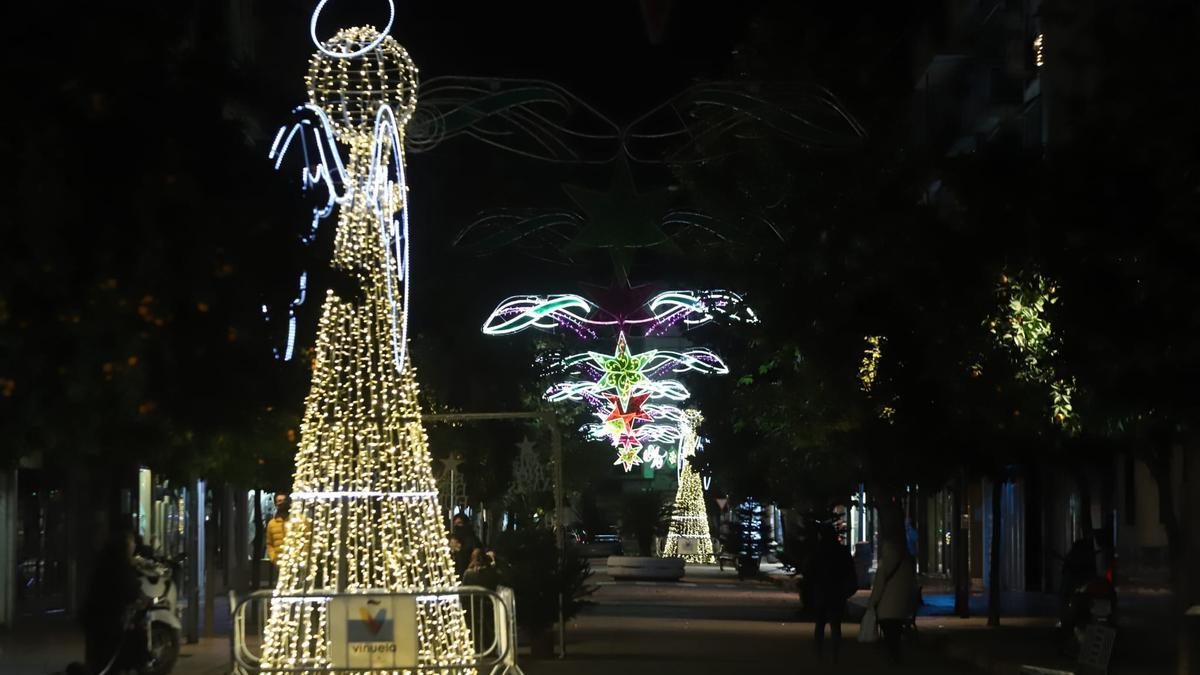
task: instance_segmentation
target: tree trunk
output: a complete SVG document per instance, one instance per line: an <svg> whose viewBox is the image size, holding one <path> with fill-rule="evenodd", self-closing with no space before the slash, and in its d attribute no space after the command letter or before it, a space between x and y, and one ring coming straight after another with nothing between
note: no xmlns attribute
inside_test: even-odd
<svg viewBox="0 0 1200 675"><path fill-rule="evenodd" d="M914 491L914 506L913 525L917 531L917 550L916 554L918 567L918 573L928 573L930 566L930 548L928 544L927 517L927 508L925 495L918 486Z"/></svg>
<svg viewBox="0 0 1200 675"><path fill-rule="evenodd" d="M1185 570L1200 570L1200 489L1190 489L1182 495L1185 516L1183 519L1189 529L1184 543L1185 555ZM1179 639L1178 675L1195 675L1200 673L1200 616L1187 616L1184 620ZM1194 441L1185 446L1182 471L1184 485L1200 486L1200 449ZM1189 607L1200 606L1200 576L1194 573L1185 576L1177 611L1185 613Z"/></svg>
<svg viewBox="0 0 1200 675"><path fill-rule="evenodd" d="M1001 595L1000 591L1001 577L1000 571L1001 557L1002 493L1003 479L998 476L993 479L991 487L991 510L992 514L989 580L988 626L996 627L1000 625L1000 613Z"/></svg>
<svg viewBox="0 0 1200 675"><path fill-rule="evenodd" d="M1168 550L1170 561L1173 586L1180 581L1180 566L1183 550L1182 531L1175 505L1171 466L1172 447L1168 443L1154 449L1147 457L1147 465L1157 485L1159 500L1159 510L1160 518L1168 539Z"/></svg>
<svg viewBox="0 0 1200 675"><path fill-rule="evenodd" d="M951 524L953 530L952 547L953 562L952 566L955 590L955 613L962 618L968 618L970 614L969 604L970 588L970 581L968 571L968 527L964 526L966 483L965 472L961 472L953 493L953 507L955 522Z"/></svg>
<svg viewBox="0 0 1200 675"><path fill-rule="evenodd" d="M1082 539L1092 539L1094 532L1094 527L1092 517L1092 494L1090 478L1086 465L1078 467L1076 474L1076 483L1080 498L1080 506L1082 513Z"/></svg>
<svg viewBox="0 0 1200 675"><path fill-rule="evenodd" d="M1167 534L1171 581L1177 600L1174 610L1179 617L1193 604L1200 604L1200 582L1195 579L1196 575L1184 572L1200 561L1200 554L1194 550L1198 543L1196 535L1187 539L1184 535L1175 505L1172 469L1172 445L1168 443L1159 443L1146 454L1146 464L1158 487L1160 520ZM1200 655L1197 651L1196 640L1200 638L1200 617L1185 617L1180 632L1180 643L1178 657L1178 674L1183 675L1194 675L1200 672ZM1190 458L1185 454L1183 467L1185 482L1188 478L1195 480L1194 474L1200 474L1200 470L1194 467L1197 458ZM1183 497L1190 513L1195 514L1200 508L1197 504L1200 498L1188 495L1191 490L1184 493ZM1194 530L1200 529L1193 518L1189 526Z"/></svg>
<svg viewBox="0 0 1200 675"><path fill-rule="evenodd" d="M1102 538L1101 547L1103 570L1111 569L1116 573L1115 565L1116 561L1115 547L1116 547L1114 519L1116 495L1116 483L1115 460L1111 454L1098 451L1097 456L1103 458L1099 464L1101 492L1100 496L1101 512L1101 521L1099 525L1099 532Z"/></svg>

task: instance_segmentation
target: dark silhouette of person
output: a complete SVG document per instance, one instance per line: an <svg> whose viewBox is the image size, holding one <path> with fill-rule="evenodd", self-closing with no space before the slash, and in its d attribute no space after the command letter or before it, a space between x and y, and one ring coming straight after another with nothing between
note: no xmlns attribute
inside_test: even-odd
<svg viewBox="0 0 1200 675"><path fill-rule="evenodd" d="M85 660L91 673L101 673L112 663L113 673L131 666L136 659L139 644L134 640L122 640L130 622L131 613L142 600L141 582L132 561L137 545L133 532L123 530L116 533L101 551L92 572L88 594L80 617L85 634Z"/></svg>
<svg viewBox="0 0 1200 675"><path fill-rule="evenodd" d="M470 555L469 551L464 555L464 547L460 538L456 534L451 534L448 538L448 542L449 548L454 565L456 578L461 581L470 561Z"/></svg>
<svg viewBox="0 0 1200 675"><path fill-rule="evenodd" d="M460 577L470 564L473 550L482 546L469 520L461 513L455 515L452 520L451 535L459 540L460 548L454 554L455 567Z"/></svg>
<svg viewBox="0 0 1200 675"><path fill-rule="evenodd" d="M1096 559L1097 553L1091 538L1082 538L1074 542L1065 557L1062 572L1062 585L1061 592L1064 597L1070 597L1078 587L1090 581L1097 576Z"/></svg>
<svg viewBox="0 0 1200 675"><path fill-rule="evenodd" d="M817 542L804 575L804 579L814 614L814 639L819 660L823 653L825 628L828 623L832 647L832 656L834 663L838 661L841 638L841 625L847 599L855 593L858 583L854 564L847 547L841 544L832 526L824 522L816 528Z"/></svg>

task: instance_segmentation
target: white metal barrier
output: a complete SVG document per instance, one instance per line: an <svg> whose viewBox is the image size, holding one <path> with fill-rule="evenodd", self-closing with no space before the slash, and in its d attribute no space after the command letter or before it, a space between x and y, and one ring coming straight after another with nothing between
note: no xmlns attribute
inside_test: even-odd
<svg viewBox="0 0 1200 675"><path fill-rule="evenodd" d="M515 599L511 588L501 587L494 591L485 588L464 586L453 591L433 593L398 593L376 592L350 593L323 593L308 595L287 595L289 601L310 602L332 608L343 602L366 602L383 607L414 607L418 601L457 601L463 609L464 618L471 635L474 652L472 662L461 666L496 675L524 675L516 661ZM264 672L277 673L342 672L448 671L447 665L393 663L385 666L341 665L330 664L306 667L263 667L261 663L261 639L271 601L276 597L273 591L265 590L252 593L235 602L231 602L231 654L234 675L253 675ZM330 621L326 640L330 641L330 655L338 654L337 645L348 650L347 626L340 626L338 621ZM403 612L394 612L390 615L398 619ZM257 630L248 631L247 626L255 626Z"/></svg>

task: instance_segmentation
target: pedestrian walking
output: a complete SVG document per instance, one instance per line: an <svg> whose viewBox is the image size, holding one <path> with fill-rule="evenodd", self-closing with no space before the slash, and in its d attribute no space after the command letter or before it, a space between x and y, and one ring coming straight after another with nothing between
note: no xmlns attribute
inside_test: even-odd
<svg viewBox="0 0 1200 675"><path fill-rule="evenodd" d="M905 623L911 619L915 610L915 597L916 591L915 564L904 543L885 539L880 548L881 553L870 600L870 606L874 611L888 651L889 658L894 665L900 663L901 635Z"/></svg>
<svg viewBox="0 0 1200 675"><path fill-rule="evenodd" d="M279 560L289 524L291 500L286 494L275 494L274 500L275 504L275 512L272 518L267 522L266 539L266 551L273 568L273 584L278 575Z"/></svg>
<svg viewBox="0 0 1200 675"><path fill-rule="evenodd" d="M833 527L827 523L820 523L816 530L817 542L804 574L804 579L814 615L814 639L818 659L822 659L825 628L828 624L832 647L832 659L834 663L838 662L841 639L841 625L847 599L856 592L858 584L855 568L847 547L841 544Z"/></svg>

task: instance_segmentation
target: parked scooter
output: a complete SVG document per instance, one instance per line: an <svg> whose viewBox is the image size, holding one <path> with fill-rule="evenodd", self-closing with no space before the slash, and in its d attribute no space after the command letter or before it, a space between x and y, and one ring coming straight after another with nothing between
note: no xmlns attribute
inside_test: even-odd
<svg viewBox="0 0 1200 675"><path fill-rule="evenodd" d="M148 599L148 604L138 624L140 630L144 630L145 640L145 661L138 669L139 675L164 675L172 670L179 656L182 634L182 625L178 603L178 579L185 556L168 559L150 555L134 557L134 565L141 578L143 595Z"/></svg>
<svg viewBox="0 0 1200 675"><path fill-rule="evenodd" d="M1063 624L1064 629L1071 629L1077 646L1082 646L1087 626L1094 623L1116 628L1116 593L1113 585L1106 575L1094 579L1075 588L1068 599Z"/></svg>
<svg viewBox="0 0 1200 675"><path fill-rule="evenodd" d="M1097 574L1096 557L1102 553L1095 548L1090 540L1079 540L1074 543L1071 549L1063 559L1062 578L1064 593L1060 627L1065 635L1069 635L1075 648L1082 646L1087 627L1093 623L1116 627L1116 593L1112 568L1107 568L1101 576Z"/></svg>

